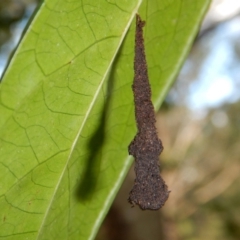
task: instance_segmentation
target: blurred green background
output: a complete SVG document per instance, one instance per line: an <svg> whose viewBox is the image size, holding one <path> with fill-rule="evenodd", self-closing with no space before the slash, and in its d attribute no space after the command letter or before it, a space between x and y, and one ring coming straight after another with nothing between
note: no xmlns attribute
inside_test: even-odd
<svg viewBox="0 0 240 240"><path fill-rule="evenodd" d="M132 208L127 201L135 176L132 167L108 214L96 238L98 240L178 240L182 239L191 240L216 239L221 240L240 240L240 194L239 190L240 180L240 90L240 0L214 0L204 21L187 60L181 71L177 80L157 115L157 125L159 134L164 146L164 150L161 156L161 164L162 174L171 192L169 199L163 208L159 211L142 211L137 207ZM1 0L0 5L0 75L3 72L9 58L16 46L26 25L40 2L35 0Z"/></svg>

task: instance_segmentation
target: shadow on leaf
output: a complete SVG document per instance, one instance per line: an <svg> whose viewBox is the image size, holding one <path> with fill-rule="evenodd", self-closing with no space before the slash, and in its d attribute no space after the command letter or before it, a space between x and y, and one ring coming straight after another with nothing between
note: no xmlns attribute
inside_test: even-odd
<svg viewBox="0 0 240 240"><path fill-rule="evenodd" d="M111 100L111 95L113 87L114 79L113 69L115 69L116 61L114 61L111 71L108 78L107 88L107 92L104 103L101 115L99 119L99 124L94 133L91 137L87 145L88 151L90 153L87 159L84 172L76 192L77 198L82 201L91 199L97 184L101 163L102 156L102 149L104 144L105 138L105 132L107 120L107 116Z"/></svg>

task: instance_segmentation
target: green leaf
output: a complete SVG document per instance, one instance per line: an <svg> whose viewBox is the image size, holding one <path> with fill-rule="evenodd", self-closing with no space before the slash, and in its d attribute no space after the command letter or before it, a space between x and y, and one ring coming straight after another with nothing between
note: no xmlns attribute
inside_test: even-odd
<svg viewBox="0 0 240 240"><path fill-rule="evenodd" d="M0 87L0 206L1 212L0 239L93 239L117 192L132 162L128 154L127 147L136 132L131 84L133 79L133 62L135 15L139 11L142 19L146 20L145 35L146 52L155 106L159 107L174 80L195 36L202 18L211 0L163 0L141 1L114 0L84 1L46 0L42 5L30 26L10 63Z"/></svg>

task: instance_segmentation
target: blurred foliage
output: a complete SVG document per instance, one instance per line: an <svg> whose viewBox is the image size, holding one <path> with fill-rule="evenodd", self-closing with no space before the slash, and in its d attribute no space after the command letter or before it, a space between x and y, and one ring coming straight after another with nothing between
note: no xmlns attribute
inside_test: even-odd
<svg viewBox="0 0 240 240"><path fill-rule="evenodd" d="M25 17L26 10L28 5L31 4L38 4L40 0L10 0L4 1L6 0L1 0L0 3L0 45L4 44L5 42L9 40L12 35L12 28L13 24L17 22L23 20L21 19Z"/></svg>

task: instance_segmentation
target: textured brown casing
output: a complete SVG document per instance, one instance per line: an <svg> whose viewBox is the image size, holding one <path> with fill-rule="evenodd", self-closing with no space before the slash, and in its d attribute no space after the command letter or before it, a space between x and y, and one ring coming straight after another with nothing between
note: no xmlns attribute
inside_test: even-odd
<svg viewBox="0 0 240 240"><path fill-rule="evenodd" d="M135 169L136 177L133 188L130 193L129 202L134 205L137 204L141 209L146 210L144 209L156 210L162 207L168 198L169 194L168 188L164 181L160 176L159 163L159 156L163 149L162 143L158 137L155 125L156 120L155 119L154 107L151 101L151 91L148 78L147 65L145 56L143 35L143 31L142 29L145 24L145 22L141 20L139 15L137 15L136 24L135 49L134 70L135 74L132 88L134 94L135 112L135 116L138 130L137 134L129 146L129 154L135 157Z"/></svg>

